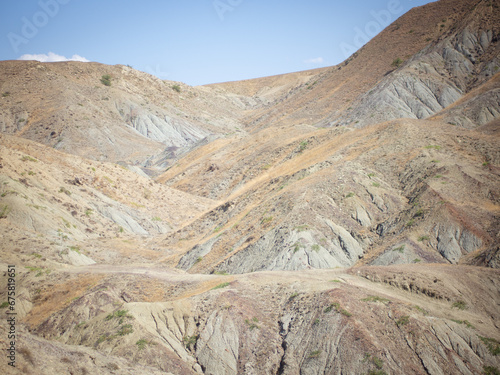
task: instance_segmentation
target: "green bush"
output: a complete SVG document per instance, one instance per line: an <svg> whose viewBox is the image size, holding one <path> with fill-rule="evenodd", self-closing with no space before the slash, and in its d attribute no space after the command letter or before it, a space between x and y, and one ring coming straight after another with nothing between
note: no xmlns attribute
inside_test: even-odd
<svg viewBox="0 0 500 375"><path fill-rule="evenodd" d="M321 352L321 350L314 350L316 351L311 351L308 356L308 358L318 358L320 356Z"/></svg>
<svg viewBox="0 0 500 375"><path fill-rule="evenodd" d="M133 330L132 325L128 324L124 325L123 325L118 332L118 335L121 336L125 336L125 335L133 333Z"/></svg>
<svg viewBox="0 0 500 375"><path fill-rule="evenodd" d="M9 212L10 212L10 208L6 205L2 205L0 208L0 219L5 218L6 218Z"/></svg>
<svg viewBox="0 0 500 375"><path fill-rule="evenodd" d="M500 375L500 371L496 368L492 366L484 366L483 369L483 373L486 375Z"/></svg>
<svg viewBox="0 0 500 375"><path fill-rule="evenodd" d="M198 335L194 335L192 336L184 336L183 341L186 348L191 349L192 346L194 348L196 344L198 339Z"/></svg>
<svg viewBox="0 0 500 375"><path fill-rule="evenodd" d="M230 283L229 282L226 282L219 284L213 288L212 289L212 290L225 288L226 287L230 285Z"/></svg>
<svg viewBox="0 0 500 375"><path fill-rule="evenodd" d="M409 317L410 316L403 316L396 321L396 324L399 328L399 326L406 325L410 322Z"/></svg>
<svg viewBox="0 0 500 375"><path fill-rule="evenodd" d="M467 309L467 303L465 301L459 300L460 301L456 301L452 304L452 308L457 308L461 310L463 310Z"/></svg>
<svg viewBox="0 0 500 375"><path fill-rule="evenodd" d="M361 300L365 302L380 302L386 304L384 303L390 302L390 300L382 297L376 296L369 296Z"/></svg>
<svg viewBox="0 0 500 375"><path fill-rule="evenodd" d="M106 74L102 76L100 80L103 85L107 86L111 86L111 76L108 74Z"/></svg>
<svg viewBox="0 0 500 375"><path fill-rule="evenodd" d="M299 147L299 151L300 153L304 151L307 147L308 145L308 141L305 140L301 142Z"/></svg>
<svg viewBox="0 0 500 375"><path fill-rule="evenodd" d="M137 341L136 344L137 345L139 350L141 350L145 349L146 346L148 342L144 339L141 339Z"/></svg>
<svg viewBox="0 0 500 375"><path fill-rule="evenodd" d="M180 85L176 84L170 87L175 91L179 93L181 92L181 88Z"/></svg>
<svg viewBox="0 0 500 375"><path fill-rule="evenodd" d="M397 68L401 66L403 62L403 60L402 59L398 57L399 58L394 59L391 65Z"/></svg>
<svg viewBox="0 0 500 375"><path fill-rule="evenodd" d="M494 356L496 356L500 354L500 342L495 339L491 338L483 337L479 336L479 337L488 348L489 352Z"/></svg>

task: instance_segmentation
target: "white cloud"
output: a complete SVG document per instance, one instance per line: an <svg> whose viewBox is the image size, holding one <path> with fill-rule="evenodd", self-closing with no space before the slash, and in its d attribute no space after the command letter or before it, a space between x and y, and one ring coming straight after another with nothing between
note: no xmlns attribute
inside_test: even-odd
<svg viewBox="0 0 500 375"><path fill-rule="evenodd" d="M324 59L321 57L317 57L319 58L312 58L304 61L305 63L314 64L320 64L324 63Z"/></svg>
<svg viewBox="0 0 500 375"><path fill-rule="evenodd" d="M69 58L61 55L58 55L52 52L47 53L49 54L25 54L18 58L18 60L36 60L42 62L52 62L71 61L90 62L85 58L76 54Z"/></svg>

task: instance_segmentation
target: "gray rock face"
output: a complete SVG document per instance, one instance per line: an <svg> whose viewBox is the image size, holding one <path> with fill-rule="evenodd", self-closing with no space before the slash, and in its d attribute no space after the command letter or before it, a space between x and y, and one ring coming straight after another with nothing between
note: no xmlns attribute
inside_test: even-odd
<svg viewBox="0 0 500 375"><path fill-rule="evenodd" d="M202 129L198 128L191 124L183 121L166 116L160 117L150 113L143 113L131 119L131 126L142 135L153 140L160 142L168 146L183 147L196 143L199 140L207 136L208 132Z"/></svg>
<svg viewBox="0 0 500 375"><path fill-rule="evenodd" d="M261 270L297 270L311 268L324 268L347 267L351 266L363 256L363 247L346 229L326 219L326 223L331 232L327 239L318 242L319 233L310 230L299 231L284 227L274 228L255 243L240 251L219 265L220 269L230 273L243 273Z"/></svg>
<svg viewBox="0 0 500 375"><path fill-rule="evenodd" d="M105 208L102 212L104 216L109 218L117 224L129 232L141 235L147 235L149 234L136 220L126 213L118 210L114 207Z"/></svg>
<svg viewBox="0 0 500 375"><path fill-rule="evenodd" d="M214 238L200 245L196 245L193 249L184 255L179 262L177 267L184 270L188 270L195 265L198 260L206 255L211 251L213 246L217 240L217 238Z"/></svg>
<svg viewBox="0 0 500 375"><path fill-rule="evenodd" d="M466 229L462 229L457 225L440 224L434 231L436 240L431 242L431 246L435 247L443 257L452 263L456 264L462 256L478 249L482 244L481 239L477 237Z"/></svg>
<svg viewBox="0 0 500 375"><path fill-rule="evenodd" d="M363 206L357 206L356 209L355 213L353 213L352 218L354 219L360 224L365 227L369 227L371 224L371 219L369 214Z"/></svg>
<svg viewBox="0 0 500 375"><path fill-rule="evenodd" d="M444 119L446 122L466 128L473 128L488 124L496 119L500 118L500 89L494 88L486 92L473 97L472 99L451 108L445 112Z"/></svg>
<svg viewBox="0 0 500 375"><path fill-rule="evenodd" d="M238 328L231 318L219 312L213 312L207 321L204 329L201 333L197 342L197 347L196 354L198 361L205 369L205 374L216 375L236 375L238 372L239 346L240 346Z"/></svg>
<svg viewBox="0 0 500 375"><path fill-rule="evenodd" d="M364 95L350 113L333 122L333 125L352 125L356 127L361 127L398 118L411 118L422 119L427 118L441 111L458 100L467 92L483 83L493 75L500 64L498 54L489 61L482 61L481 57L494 48L492 31L473 31L466 29L452 37L444 40L432 47L428 47L409 61L398 71L390 75L379 83L368 93ZM500 112L498 108L497 93L490 93L488 103L478 106L475 114L465 119L453 121L459 125L466 124L470 127L482 125L500 116ZM479 76L476 80L472 82L472 76Z"/></svg>

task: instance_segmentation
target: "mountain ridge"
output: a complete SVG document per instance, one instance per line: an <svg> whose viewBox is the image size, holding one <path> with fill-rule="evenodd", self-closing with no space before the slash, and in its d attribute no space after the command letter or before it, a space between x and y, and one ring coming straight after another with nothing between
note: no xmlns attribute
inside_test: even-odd
<svg viewBox="0 0 500 375"><path fill-rule="evenodd" d="M341 65L256 79L192 87L179 82L162 80L127 66L80 63L0 62L0 264L16 267L17 369L7 367L7 373L136 374L396 374L493 374L499 372L500 238L500 154L499 139L500 25L497 1L443 0L407 12ZM6 319L7 281L0 277L0 314ZM0 324L0 343L6 347L7 327Z"/></svg>

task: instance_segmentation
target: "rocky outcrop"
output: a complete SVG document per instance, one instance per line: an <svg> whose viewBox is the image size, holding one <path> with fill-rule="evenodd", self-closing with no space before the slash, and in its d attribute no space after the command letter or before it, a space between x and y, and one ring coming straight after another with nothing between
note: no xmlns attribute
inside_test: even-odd
<svg viewBox="0 0 500 375"><path fill-rule="evenodd" d="M467 28L448 37L434 45L430 45L406 62L399 60L394 66L404 65L390 74L368 92L361 97L358 102L349 113L336 120L332 125L348 125L360 127L398 118L413 118L422 119L430 117L456 102L472 89L484 83L496 73L500 64L500 58L495 54L490 53L496 49L498 41L492 30L473 30ZM461 116L451 116L449 121L461 126L476 127L491 121L500 116L496 89L469 104L475 109L465 117Z"/></svg>
<svg viewBox="0 0 500 375"><path fill-rule="evenodd" d="M434 230L435 240L430 241L431 245L438 250L441 255L452 263L458 263L459 259L464 255L474 251L481 247L483 241L466 229L461 228L457 225L449 224L439 224Z"/></svg>

